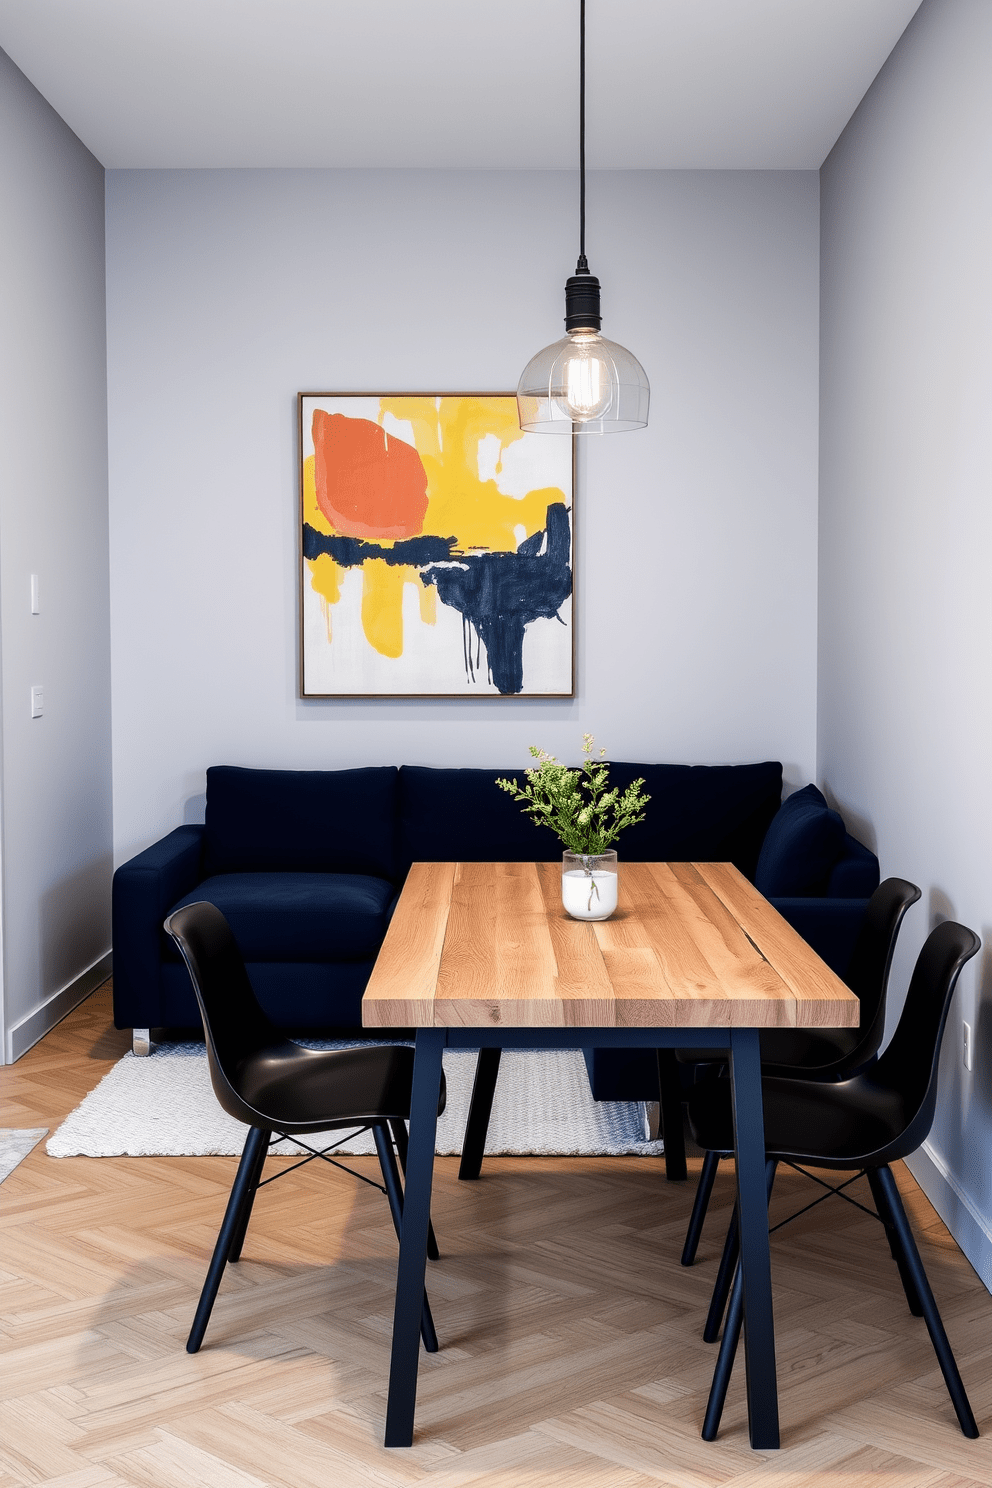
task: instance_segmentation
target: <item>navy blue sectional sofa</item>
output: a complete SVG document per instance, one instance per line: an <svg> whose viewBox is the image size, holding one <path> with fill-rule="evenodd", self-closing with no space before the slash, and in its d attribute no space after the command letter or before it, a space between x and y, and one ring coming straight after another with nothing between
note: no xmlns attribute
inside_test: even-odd
<svg viewBox="0 0 992 1488"><path fill-rule="evenodd" d="M232 926L260 1000L276 1025L299 1030L350 1030L360 1027L363 991L411 861L556 860L561 848L549 830L532 824L494 781L521 771L377 767L336 771L279 771L220 766L207 770L205 824L181 826L116 870L113 888L114 1006L117 1027L196 1027L199 1018L187 971L161 927L166 914L187 903L206 898L220 907ZM843 972L867 900L878 881L878 860L850 836L813 787L792 797L780 813L782 766L771 762L720 767L612 763L610 781L623 787L641 775L652 798L646 821L628 830L619 843L621 860L731 860L764 891L828 961ZM590 1054L595 1094L610 1098L608 1065ZM813 820L788 829L810 791L805 813Z"/></svg>

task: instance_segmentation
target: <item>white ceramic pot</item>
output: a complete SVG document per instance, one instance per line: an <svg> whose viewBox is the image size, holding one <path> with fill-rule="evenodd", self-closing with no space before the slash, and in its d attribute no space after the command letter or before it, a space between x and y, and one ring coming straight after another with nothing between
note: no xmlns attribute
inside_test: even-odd
<svg viewBox="0 0 992 1488"><path fill-rule="evenodd" d="M594 921L604 920L615 912L618 900L617 854L614 849L600 854L586 855L567 851L563 853L562 874L562 902L565 910L572 918Z"/></svg>

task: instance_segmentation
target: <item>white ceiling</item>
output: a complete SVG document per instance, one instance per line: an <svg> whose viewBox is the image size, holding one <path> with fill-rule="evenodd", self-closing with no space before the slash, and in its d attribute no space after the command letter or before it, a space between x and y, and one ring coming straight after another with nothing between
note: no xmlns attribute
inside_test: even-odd
<svg viewBox="0 0 992 1488"><path fill-rule="evenodd" d="M575 166L577 147L578 0L219 0L0 0L0 44L106 167L401 167L550 168ZM591 168L818 168L917 8L921 0L587 0L588 162Z"/></svg>

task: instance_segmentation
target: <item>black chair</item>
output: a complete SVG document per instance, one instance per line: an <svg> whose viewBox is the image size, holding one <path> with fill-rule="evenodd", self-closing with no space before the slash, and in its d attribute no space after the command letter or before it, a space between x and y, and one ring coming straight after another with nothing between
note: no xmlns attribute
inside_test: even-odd
<svg viewBox="0 0 992 1488"><path fill-rule="evenodd" d="M300 1140L301 1134L359 1128L372 1132L397 1238L401 1233L403 1196L393 1143L405 1172L413 1067L413 1048L385 1045L322 1051L307 1050L286 1037L271 1023L255 997L240 953L224 915L210 902L197 902L172 913L163 926L177 945L189 970L203 1021L211 1079L215 1095L226 1112L250 1128L187 1344L188 1353L196 1352L201 1344L225 1266L239 1260L269 1145L291 1135L310 1155L274 1177L319 1158L345 1168L328 1155L347 1138L319 1151ZM421 1328L427 1351L437 1352L438 1342L425 1292ZM431 1260L439 1257L432 1227L427 1244ZM445 1089L442 1075L440 1113L444 1109ZM362 1174L344 1168L363 1181L373 1182Z"/></svg>
<svg viewBox="0 0 992 1488"><path fill-rule="evenodd" d="M884 1034L886 990L895 945L906 911L922 897L919 887L894 876L883 881L870 898L844 981L859 998L860 1014L858 1029L771 1028L762 1030L760 1036L763 1075L833 1082L856 1073L876 1056ZM728 1153L706 1151L680 1264L693 1265L719 1163ZM681 1061L712 1065L713 1051L677 1051Z"/></svg>
<svg viewBox="0 0 992 1488"><path fill-rule="evenodd" d="M896 1032L882 1055L860 1071L833 1083L769 1076L762 1083L769 1195L778 1163L867 1175L878 1216L884 1226L912 1314L924 1317L962 1432L976 1438L978 1429L889 1165L917 1150L930 1131L936 1104L939 1048L951 999L962 966L981 948L978 936L962 925L947 920L930 933L917 961ZM716 1077L689 1102L689 1124L694 1140L707 1151L725 1151L733 1140L729 1082ZM744 1278L736 1258L732 1291L702 1434L707 1441L716 1438L741 1327ZM725 1260L737 1250L733 1225L725 1249Z"/></svg>

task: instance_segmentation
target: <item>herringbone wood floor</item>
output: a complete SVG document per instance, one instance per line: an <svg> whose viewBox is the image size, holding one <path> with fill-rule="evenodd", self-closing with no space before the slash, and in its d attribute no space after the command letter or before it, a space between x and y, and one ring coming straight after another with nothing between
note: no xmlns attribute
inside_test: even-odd
<svg viewBox="0 0 992 1488"><path fill-rule="evenodd" d="M889 1488L960 1488L992 1482L992 1301L906 1173L899 1177L984 1437L968 1443L958 1429L921 1320L909 1317L880 1227L835 1199L774 1237L773 1255L783 1441L780 1453L755 1454L746 1445L742 1365L735 1374L720 1441L705 1445L698 1435L714 1354L699 1336L730 1194L730 1172L721 1177L698 1265L687 1272L677 1263L694 1184L667 1185L654 1161L638 1159L490 1159L479 1184L458 1184L454 1158L437 1161L434 1215L444 1258L428 1277L442 1350L422 1358L416 1445L406 1452L381 1447L396 1246L381 1195L325 1167L296 1173L261 1194L241 1265L228 1271L202 1353L190 1358L182 1348L234 1170L233 1158L50 1160L41 1145L0 1188L0 1346L3 1350L0 1488L45 1482L64 1488L255 1488L395 1485L610 1488L739 1488L882 1484ZM111 1027L109 988L103 988L1 1078L4 1126L54 1126L125 1050L128 1038ZM784 1173L774 1200L774 1220L811 1196L806 1182Z"/></svg>

